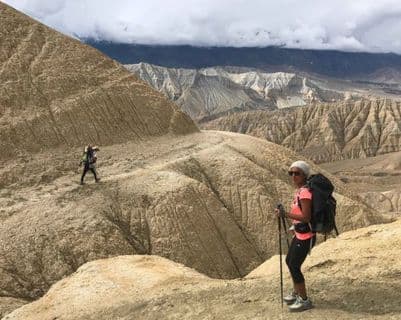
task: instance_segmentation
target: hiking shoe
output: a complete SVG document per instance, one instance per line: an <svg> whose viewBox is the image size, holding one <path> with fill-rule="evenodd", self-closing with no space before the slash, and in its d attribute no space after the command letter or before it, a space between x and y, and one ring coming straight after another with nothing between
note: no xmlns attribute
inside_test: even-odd
<svg viewBox="0 0 401 320"><path fill-rule="evenodd" d="M99 182L100 180L100 178L95 179L96 182Z"/></svg>
<svg viewBox="0 0 401 320"><path fill-rule="evenodd" d="M313 306L311 300L307 298L308 299L304 300L299 296L297 296L296 300L293 304L289 305L289 311L292 312L299 312L311 309Z"/></svg>
<svg viewBox="0 0 401 320"><path fill-rule="evenodd" d="M290 293L286 296L283 298L283 300L287 305L291 305L292 304L296 301L297 295L295 292L292 292Z"/></svg>

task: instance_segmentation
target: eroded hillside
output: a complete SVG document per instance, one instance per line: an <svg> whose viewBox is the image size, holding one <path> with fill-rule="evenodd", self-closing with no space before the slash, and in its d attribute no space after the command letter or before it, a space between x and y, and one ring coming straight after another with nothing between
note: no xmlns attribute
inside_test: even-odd
<svg viewBox="0 0 401 320"><path fill-rule="evenodd" d="M356 160L345 160L322 164L321 166L341 179L350 188L356 191L362 199L377 211L399 218L401 211L401 156L401 152L391 153L363 159Z"/></svg>
<svg viewBox="0 0 401 320"><path fill-rule="evenodd" d="M143 81L139 80L119 64L92 48L56 32L0 2L1 17L0 24L0 37L2 45L0 51L0 77L2 85L0 87L0 159L13 157L26 151L37 151L56 146L76 146L91 142L106 144L143 139L150 136L158 136L171 132L184 133L193 132L197 130L190 119L161 94L147 86Z"/></svg>
<svg viewBox="0 0 401 320"><path fill-rule="evenodd" d="M221 130L244 133L259 137L286 146L316 162L326 162L343 159L355 159L369 157L401 150L401 102L387 99L381 99L335 104L318 104L296 109L270 112L257 111L232 114L204 124L202 128L217 130Z"/></svg>
<svg viewBox="0 0 401 320"><path fill-rule="evenodd" d="M286 173L288 165L298 157L284 148L252 137L227 133L210 132L193 135L183 138L166 137L143 144L132 143L107 147L102 150L103 163L99 170L102 177L102 183L82 187L78 183L79 175L74 172L74 161L71 155L68 160L56 154L46 153L34 156L25 167L25 175L18 181L3 188L1 202L1 248L2 256L0 274L2 295L30 299L40 297L51 284L72 272L85 262L109 256L125 254L155 254L180 262L210 276L220 278L233 278L245 275L275 252L276 237L272 235L276 229L273 211L278 202L289 203L293 189ZM345 191L340 181L333 178L337 186L339 207L338 224L341 230L352 229L384 220L359 202L356 196ZM71 166L60 176L47 173L46 179L35 181L31 176L48 156L55 167L61 166L63 162ZM14 173L11 164L9 174ZM118 155L123 151L124 157Z"/></svg>

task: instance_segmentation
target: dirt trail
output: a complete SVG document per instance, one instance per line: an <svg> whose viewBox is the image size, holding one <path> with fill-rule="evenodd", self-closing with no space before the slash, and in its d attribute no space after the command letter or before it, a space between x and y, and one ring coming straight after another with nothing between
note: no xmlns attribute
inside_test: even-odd
<svg viewBox="0 0 401 320"><path fill-rule="evenodd" d="M20 209L22 205L28 206L32 202L38 202L56 195L60 197L64 194L71 193L76 193L82 190L100 189L103 184L136 177L160 168L171 162L177 161L190 156L195 152L217 147L225 141L221 135L210 133L206 136L198 133L183 137L171 135L150 139L145 142L129 142L125 144L101 147L98 156L99 160L97 170L102 181L95 185L92 173L88 172L85 178L85 186L79 184L82 168L77 166L81 156L80 149L73 149L65 150L61 149L31 156L29 162L22 161L24 168L23 172L15 169L15 161L4 162L2 171L15 176L7 178L16 182L1 188L0 199L0 206L3 213ZM63 167L65 171L55 172L53 176L49 175L46 179L40 179L32 183L32 176L36 173L41 174L40 169L46 170L45 162L50 162L53 167Z"/></svg>

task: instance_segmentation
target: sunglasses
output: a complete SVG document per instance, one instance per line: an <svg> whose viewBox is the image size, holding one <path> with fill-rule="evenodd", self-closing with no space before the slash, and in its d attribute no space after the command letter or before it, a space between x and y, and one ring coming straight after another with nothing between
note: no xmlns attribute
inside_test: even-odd
<svg viewBox="0 0 401 320"><path fill-rule="evenodd" d="M300 176L301 174L301 172L297 171L288 171L288 175L291 176Z"/></svg>

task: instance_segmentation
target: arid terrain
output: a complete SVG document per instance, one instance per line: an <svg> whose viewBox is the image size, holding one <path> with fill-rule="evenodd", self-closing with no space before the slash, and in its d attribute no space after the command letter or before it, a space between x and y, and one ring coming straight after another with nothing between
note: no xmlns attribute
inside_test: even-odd
<svg viewBox="0 0 401 320"><path fill-rule="evenodd" d="M196 121L202 123L228 115L251 110L272 110L303 106L312 104L327 103L355 102L363 98L400 100L401 95L399 89L400 72L396 70L381 69L364 77L346 80L305 72L290 71L284 66L275 72L268 72L262 69L238 67L212 67L200 69L168 68L144 63L124 65L130 71L174 102L187 114Z"/></svg>
<svg viewBox="0 0 401 320"><path fill-rule="evenodd" d="M148 83L175 103L204 129L221 130L249 134L288 147L317 163L348 159L358 159L401 150L401 113L399 96L386 94L367 87L359 86L353 82L285 72L267 73L254 69L219 67L196 70L184 69L172 69L144 64L126 65L126 68ZM385 83L397 80L397 74L383 71L366 78Z"/></svg>
<svg viewBox="0 0 401 320"><path fill-rule="evenodd" d="M330 172L342 180L346 185L359 194L362 199L376 210L397 218L401 215L401 151L387 154L355 160L345 160L322 164L321 167Z"/></svg>
<svg viewBox="0 0 401 320"><path fill-rule="evenodd" d="M206 129L221 130L250 134L285 146L318 163L349 159L362 159L368 157L372 157L382 154L397 152L401 151L401 101L386 99L363 99L356 102L343 102L331 104L315 104L290 110L281 110L272 112L260 111L236 113L208 122L201 126Z"/></svg>
<svg viewBox="0 0 401 320"><path fill-rule="evenodd" d="M79 174L74 172L74 162L71 156L69 171L43 182L20 181L4 189L3 194L12 188L15 195L3 208L2 242L12 254L7 262L9 273L3 273L2 284L10 276L14 277L2 291L15 298L2 298L3 313L42 295L55 283L48 295L5 319L51 319L58 316L62 319L107 319L114 316L124 319L156 319L162 314L167 318L275 318L281 315L279 300L278 260L276 256L260 266L266 258L277 253L276 222L271 213L275 202L289 200L291 188L285 175L288 160L281 158L281 163L272 160L275 153L295 157L291 152L258 139L230 133L205 132L183 137L155 138L152 143L115 145L103 148L100 153L104 159L99 171L103 180L97 185L90 176L85 187L78 186ZM307 261L305 269L312 286L311 291L317 308L309 313L312 318L325 317L388 319L399 317L398 298L393 295L401 288L395 279L401 267L395 256L401 230L399 223L379 225L357 231L343 232L365 224L384 222L399 215L398 211L376 212L369 218L368 209L337 194L341 205L338 219L341 236L318 246ZM325 166L347 183L338 182L339 192L349 193L370 189L375 197L388 188L400 190L399 180L388 181L374 173L386 171L386 162L383 156L370 171L367 163L360 163L366 168L363 173L356 164L334 163ZM57 280L68 275L85 262L110 256L144 253L164 256L208 274L211 278L157 257L126 256L87 264L58 284ZM276 199L261 182L249 181L249 172L254 165L261 166L259 181L272 181L272 172L277 172L274 185L281 190ZM228 189L218 183L215 172L233 172L247 168ZM218 280L234 261L235 267L228 275L238 280ZM233 191L238 189L240 198L235 197L224 206L225 196ZM125 160L115 162L114 153L121 149L125 150ZM243 183L266 188L244 193ZM235 273L248 258L253 263L240 274ZM147 230L140 232L141 223L137 218L148 220ZM230 154L223 151L234 147L245 156ZM400 169L387 170L390 177L399 177ZM96 212L108 206L111 210L109 216ZM204 204L192 197L195 187ZM194 166L196 158L205 171L201 172ZM187 182L189 175L199 176L198 181ZM230 227L231 214L240 218ZM221 155L231 157L235 164L223 160ZM204 220L203 205L211 216ZM261 155L251 151L255 148L264 150ZM356 177L372 181L358 183ZM163 212L163 206L171 207L171 212ZM230 213L224 218L214 214ZM261 257L251 252L257 248ZM254 239L250 244L244 235ZM77 306L72 314L70 304ZM373 306L367 295L376 301ZM257 210L258 198L262 208ZM44 161L41 154L36 161ZM186 175L181 173L186 166ZM392 267L383 268L383 263Z"/></svg>
<svg viewBox="0 0 401 320"><path fill-rule="evenodd" d="M257 319L298 318L281 309L279 296L277 220L273 212L278 202L289 205L294 189L287 174L288 166L297 159L309 160L287 148L260 138L237 133L199 130L195 123L167 98L130 73L122 66L93 49L54 31L1 3L0 8L4 17L0 21L0 40L6 44L0 51L0 148L0 315L5 319L59 320L64 319ZM335 162L320 167L310 161L313 171L326 174L336 186L337 222L341 235L318 245L307 260L305 271L315 308L306 314L313 319L401 319L399 278L401 266L397 255L401 236L400 219L400 153L388 153L366 160ZM84 146L91 143L99 146L97 169L101 179L98 184L88 172L85 185L78 184L83 167L78 167ZM389 200L384 208L381 201L370 201L383 197ZM286 271L285 277L286 291L290 282Z"/></svg>
<svg viewBox="0 0 401 320"><path fill-rule="evenodd" d="M180 106L183 111L196 121L205 121L216 118L229 113L250 110L271 110L296 106L301 106L314 102L325 102L342 101L360 97L363 91L348 86L347 90L339 86L327 85L328 81L324 81L286 72L267 73L262 71L243 68L227 67L207 68L198 70L190 69L180 69L166 68L142 63L134 65L124 65L127 69L139 77Z"/></svg>
<svg viewBox="0 0 401 320"><path fill-rule="evenodd" d="M183 266L155 256L121 256L115 258L91 262L81 267L76 273L54 285L43 298L19 309L3 319L30 319L34 320L51 319L183 319L299 319L300 314L291 314L281 308L280 301L279 263L278 256L273 257L251 273L246 278L233 280L221 280L211 279ZM401 232L400 221L390 224L373 226L355 231L344 233L339 238L331 239L315 248L305 263L304 268L315 308L301 315L310 319L401 319L401 310L399 305L401 284L399 277L401 270L401 265L397 257ZM287 289L290 281L286 275L284 282Z"/></svg>

